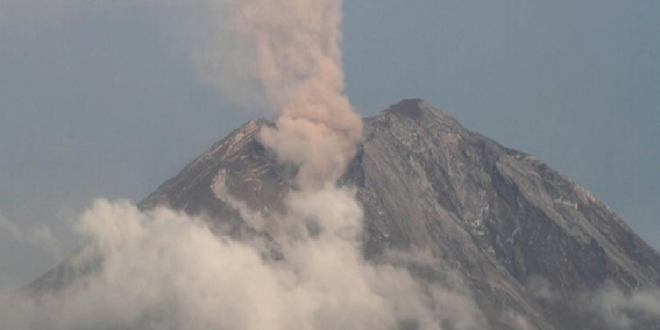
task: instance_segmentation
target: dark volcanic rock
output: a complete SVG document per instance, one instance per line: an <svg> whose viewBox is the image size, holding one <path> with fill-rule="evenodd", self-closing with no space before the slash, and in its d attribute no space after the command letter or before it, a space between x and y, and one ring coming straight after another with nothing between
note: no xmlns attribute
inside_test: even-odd
<svg viewBox="0 0 660 330"><path fill-rule="evenodd" d="M660 256L644 242L615 214L586 190L533 157L505 147L460 125L457 121L420 100L404 100L378 115L365 120L364 142L340 183L358 187L357 196L363 205L365 214L364 252L367 259L376 260L392 250L430 252L438 269L449 269L461 275L493 329L513 329L517 317L525 318L532 329L609 329L596 312L590 297L605 286L617 288L623 292L660 288ZM226 201L227 196L244 202L250 210L265 216L282 207L281 200L292 188L295 169L277 163L272 154L259 143L258 132L265 121L251 121L218 143L187 166L180 174L166 182L139 205L144 209L163 204L193 214L206 213L216 227L229 227L234 235L269 235L269 225L245 222ZM46 276L32 285L40 288L54 280ZM653 320L647 320L646 328L653 329ZM434 276L421 275L426 281Z"/></svg>

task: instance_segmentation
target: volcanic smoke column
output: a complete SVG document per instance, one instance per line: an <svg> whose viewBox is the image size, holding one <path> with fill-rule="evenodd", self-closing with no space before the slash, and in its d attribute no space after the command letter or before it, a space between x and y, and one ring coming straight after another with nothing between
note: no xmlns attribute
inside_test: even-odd
<svg viewBox="0 0 660 330"><path fill-rule="evenodd" d="M254 64L254 73L263 86L269 103L278 112L277 129L266 129L262 131L261 137L264 144L276 152L281 161L289 162L300 166L297 182L302 190L315 190L337 181L354 155L362 133L361 118L352 110L347 97L343 95L344 79L339 43L341 39L342 0L227 0L228 15L232 28L239 38L253 46Z"/></svg>

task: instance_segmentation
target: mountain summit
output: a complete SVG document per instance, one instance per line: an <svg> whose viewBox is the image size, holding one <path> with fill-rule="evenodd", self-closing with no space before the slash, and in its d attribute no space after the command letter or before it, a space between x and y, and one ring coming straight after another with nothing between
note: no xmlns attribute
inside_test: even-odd
<svg viewBox="0 0 660 330"><path fill-rule="evenodd" d="M363 255L373 263L399 253L421 256L426 260L424 264L410 267L420 281L448 281L454 275L474 299L490 329L613 329L624 327L656 329L658 320L647 308L625 304L639 294L660 289L660 256L629 228L622 219L585 189L530 155L505 147L486 137L466 129L456 120L425 102L417 99L401 101L373 117L365 119L363 141L339 184L355 187L364 211ZM267 221L270 215L283 210L283 198L295 188L296 168L278 163L273 154L259 142L260 127L272 124L262 119L249 122L214 145L139 204L143 210L163 205L192 214L205 214L213 228L229 232L236 237L266 237L273 257L277 258L278 245L272 238L278 224ZM65 263L31 285L33 292L39 292L71 278L77 271Z"/></svg>

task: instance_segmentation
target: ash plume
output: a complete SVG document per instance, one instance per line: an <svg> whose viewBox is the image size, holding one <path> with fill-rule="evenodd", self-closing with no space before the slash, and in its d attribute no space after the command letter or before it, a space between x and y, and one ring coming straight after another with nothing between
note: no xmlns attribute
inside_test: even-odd
<svg viewBox="0 0 660 330"><path fill-rule="evenodd" d="M228 0L227 5L227 15L232 29L238 37L252 47L254 73L261 84L271 107L278 113L277 129L265 129L261 136L263 143L274 150L282 161L299 165L298 183L302 189L317 188L333 183L339 178L355 152L356 145L362 134L361 118L353 112L347 97L343 95L344 79L339 43L341 39L342 0L287 0Z"/></svg>

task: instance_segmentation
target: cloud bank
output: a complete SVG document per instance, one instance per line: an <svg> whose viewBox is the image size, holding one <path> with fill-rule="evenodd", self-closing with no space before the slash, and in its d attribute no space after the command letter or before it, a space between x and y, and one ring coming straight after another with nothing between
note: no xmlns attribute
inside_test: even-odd
<svg viewBox="0 0 660 330"><path fill-rule="evenodd" d="M644 320L647 322L657 322L660 318L660 291L656 290L640 290L629 293L625 293L614 286L606 286L592 296L592 310L596 312L599 316L609 324L619 329L633 329L641 327L640 320Z"/></svg>
<svg viewBox="0 0 660 330"><path fill-rule="evenodd" d="M478 311L469 298L458 292L435 286L423 287L416 283L406 270L389 265L369 265L362 259L359 244L361 212L350 190L333 188L308 199L296 199L291 205L293 222L307 221L318 215L317 209L327 210L319 235L301 235L283 247L284 260L268 260L263 258L258 248L211 232L203 220L162 208L144 213L128 202L111 203L100 199L80 219L78 230L90 243L72 262L84 265L101 258L104 263L93 274L80 279L65 290L35 299L17 296L4 300L0 313L0 327L7 329L290 329L396 329L405 325L423 329L441 329L441 321L450 322L454 329L478 329ZM330 199L342 203L331 209L318 207Z"/></svg>

